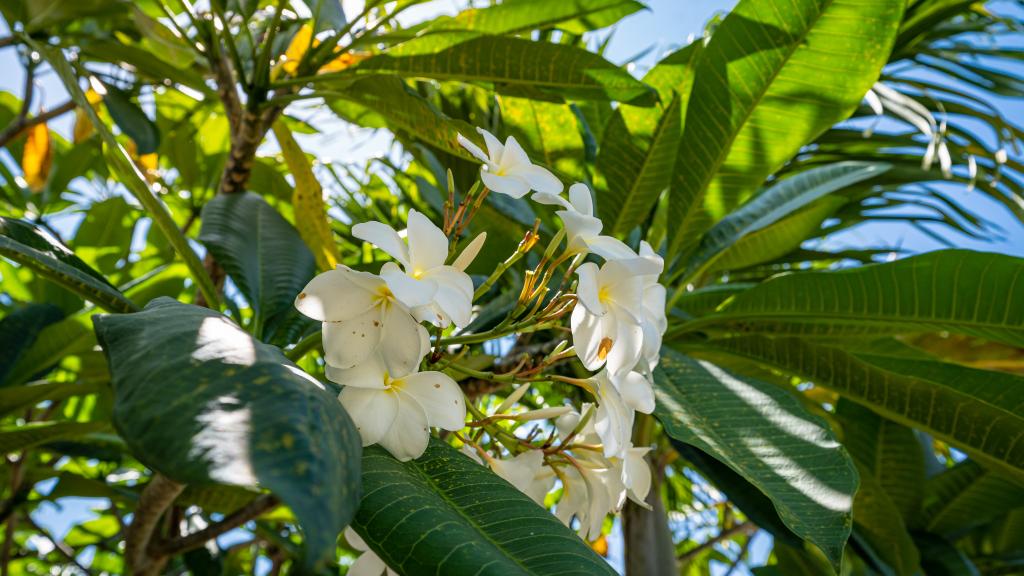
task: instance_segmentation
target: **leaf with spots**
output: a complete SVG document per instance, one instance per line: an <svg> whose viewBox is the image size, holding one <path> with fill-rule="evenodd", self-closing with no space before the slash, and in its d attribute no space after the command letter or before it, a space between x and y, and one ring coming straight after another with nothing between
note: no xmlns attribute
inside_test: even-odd
<svg viewBox="0 0 1024 576"><path fill-rule="evenodd" d="M856 467L824 421L808 412L796 397L775 385L748 378L741 378L707 362L695 360L667 347L655 373L656 415L670 437L695 446L727 465L763 492L772 502L782 520L791 531L820 548L837 569L852 525L851 506L859 483Z"/></svg>
<svg viewBox="0 0 1024 576"><path fill-rule="evenodd" d="M378 447L367 448L363 458L363 498L353 526L375 553L394 569L407 576L430 575L456 576L469 575L492 576L528 575L579 576L614 575L614 570L576 535L552 515L498 476L441 441L433 439L422 457L403 464Z"/></svg>
<svg viewBox="0 0 1024 576"><path fill-rule="evenodd" d="M292 509L304 531L306 547L302 565L309 569L333 555L338 534L351 520L358 502L361 441L350 419L335 397L323 385L287 360L278 348L259 342L218 312L160 297L136 314L94 316L95 331L109 362L115 396L113 422L133 454L147 466L179 482L195 485L222 484L270 490Z"/></svg>

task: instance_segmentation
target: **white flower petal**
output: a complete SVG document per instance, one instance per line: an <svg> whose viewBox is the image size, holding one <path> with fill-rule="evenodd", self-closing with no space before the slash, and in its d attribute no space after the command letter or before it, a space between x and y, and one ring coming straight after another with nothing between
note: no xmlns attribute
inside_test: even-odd
<svg viewBox="0 0 1024 576"><path fill-rule="evenodd" d="M575 253L582 253L589 252L588 239L598 236L603 227L603 223L597 218L581 214L573 210L561 210L556 212L563 224L568 238L567 242L569 251Z"/></svg>
<svg viewBox="0 0 1024 576"><path fill-rule="evenodd" d="M483 183L487 188L495 192L507 195L515 199L523 197L530 189L529 183L525 180L521 178L506 176L500 176L489 171L483 170L480 175Z"/></svg>
<svg viewBox="0 0 1024 576"><path fill-rule="evenodd" d="M383 324L382 312L380 307L373 307L360 315L345 321L337 322L324 322L323 327L323 342L325 353L325 360L329 364L342 369L350 368L367 360L380 344Z"/></svg>
<svg viewBox="0 0 1024 576"><path fill-rule="evenodd" d="M437 289L433 297L433 301L457 326L462 327L468 324L471 320L472 308L473 284L471 278L463 272L451 266L442 266L432 269L423 275L423 280L429 280L436 283Z"/></svg>
<svg viewBox="0 0 1024 576"><path fill-rule="evenodd" d="M421 213L415 210L410 210L407 220L408 225L407 236L410 258L410 268L406 270L415 277L427 270L443 265L448 255L448 239L442 230Z"/></svg>
<svg viewBox="0 0 1024 576"><path fill-rule="evenodd" d="M608 261L626 260L636 258L636 254L623 242L613 237L601 235L595 235L582 238L583 243L586 245L589 252L596 254Z"/></svg>
<svg viewBox="0 0 1024 576"><path fill-rule="evenodd" d="M395 263L389 262L383 265L380 274L395 298L404 305L411 308L428 304L433 298L437 290L437 285L433 281L425 280L419 280L408 275L401 271Z"/></svg>
<svg viewBox="0 0 1024 576"><path fill-rule="evenodd" d="M475 157L484 163L488 163L489 161L488 155L474 143L470 140L461 134L457 134L457 139L458 143Z"/></svg>
<svg viewBox="0 0 1024 576"><path fill-rule="evenodd" d="M451 431L461 430L465 426L466 410L465 400L461 389L452 378L442 372L428 371L409 375L401 379L401 389L416 400L424 410L429 425Z"/></svg>
<svg viewBox="0 0 1024 576"><path fill-rule="evenodd" d="M508 175L522 178L527 182L533 190L544 193L557 194L563 191L564 186L560 180L552 173L547 169L537 165L529 164L524 164L511 167L506 171Z"/></svg>
<svg viewBox="0 0 1024 576"><path fill-rule="evenodd" d="M499 163L504 151L504 145L491 133L483 129L478 127L477 131L484 139L489 158L485 162L496 165Z"/></svg>
<svg viewBox="0 0 1024 576"><path fill-rule="evenodd" d="M526 491L543 465L543 450L529 450L518 455L513 458L504 460L493 460L488 463L494 472L522 492Z"/></svg>
<svg viewBox="0 0 1024 576"><path fill-rule="evenodd" d="M295 306L301 313L315 320L324 321L340 321L350 319L363 313L374 304L374 294L364 289L360 285L353 282L351 271L347 269L336 269L326 271L314 277L296 297Z"/></svg>
<svg viewBox="0 0 1024 576"><path fill-rule="evenodd" d="M560 468L563 476L563 492L561 498L556 506L555 515L565 526L570 526L573 516L577 516L580 521L581 527L587 523L587 513L588 491L587 484L577 468L571 465Z"/></svg>
<svg viewBox="0 0 1024 576"><path fill-rule="evenodd" d="M598 391L599 404L595 418L595 428L603 443L604 455L608 457L616 456L621 457L625 456L626 450L630 445L630 441L634 416L633 411L627 406L618 392L606 376L594 378L599 382Z"/></svg>
<svg viewBox="0 0 1024 576"><path fill-rule="evenodd" d="M377 221L358 223L351 230L353 236L373 244L406 266L409 262L409 252L406 244L392 227Z"/></svg>
<svg viewBox="0 0 1024 576"><path fill-rule="evenodd" d="M425 330L409 312L397 306L392 305L388 307L383 320L384 324L380 342L380 353L389 375L393 378L401 378L415 371L425 353L422 347L422 334Z"/></svg>
<svg viewBox="0 0 1024 576"><path fill-rule="evenodd" d="M555 424L560 440L564 441L573 430L575 429L582 417L580 413L573 410L557 418ZM521 386L528 386L526 383Z"/></svg>
<svg viewBox="0 0 1024 576"><path fill-rule="evenodd" d="M579 279L576 292L580 303L591 313L597 315L603 315L608 312L599 297L600 286L599 285L598 274L599 270L596 264L591 262L587 262L577 267L577 274Z"/></svg>
<svg viewBox="0 0 1024 576"><path fill-rule="evenodd" d="M635 367L641 356L643 344L643 331L640 325L625 321L620 315L615 323L615 335L611 336L613 343L607 355L607 369L613 373L619 373L630 370Z"/></svg>
<svg viewBox="0 0 1024 576"><path fill-rule="evenodd" d="M585 183L576 183L570 186L568 193L572 208L581 214L588 216L594 216L594 209L592 197L590 190Z"/></svg>
<svg viewBox="0 0 1024 576"><path fill-rule="evenodd" d="M386 369L379 354L373 353L370 357L350 368L344 369L327 364L325 370L327 379L344 386L351 386L361 388L369 388L382 390L386 388L385 377Z"/></svg>
<svg viewBox="0 0 1024 576"><path fill-rule="evenodd" d="M392 427L399 415L399 401L397 395L390 391L351 387L346 386L339 395L339 399L354 422L361 436L363 447L379 442Z"/></svg>
<svg viewBox="0 0 1024 576"><path fill-rule="evenodd" d="M345 528L343 533L345 539L352 548L358 551L363 552L369 550L368 546L362 538L349 526Z"/></svg>
<svg viewBox="0 0 1024 576"><path fill-rule="evenodd" d="M646 498L651 488L651 471L644 457L650 448L630 448L623 462L622 480L627 489L629 498L642 506L647 507Z"/></svg>
<svg viewBox="0 0 1024 576"><path fill-rule="evenodd" d="M541 204L548 205L553 205L561 207L567 210L573 210L572 205L563 197L557 194L537 192L530 196L532 200Z"/></svg>
<svg viewBox="0 0 1024 576"><path fill-rule="evenodd" d="M463 271L470 266L482 248L486 240L487 232L481 232L463 249L452 265L456 269Z"/></svg>
<svg viewBox="0 0 1024 576"><path fill-rule="evenodd" d="M349 568L347 572L348 576L381 576L387 569L386 565L374 552L367 550L358 557Z"/></svg>
<svg viewBox="0 0 1024 576"><path fill-rule="evenodd" d="M635 411L650 415L655 407L655 397L651 382L641 374L635 371L621 376L612 376L612 380L621 395L624 402Z"/></svg>
<svg viewBox="0 0 1024 576"><path fill-rule="evenodd" d="M553 489L555 481L555 476L553 471L549 468L542 468L537 474L524 492L529 497L543 507L546 495Z"/></svg>
<svg viewBox="0 0 1024 576"><path fill-rule="evenodd" d="M398 413L391 427L384 436L380 439L379 444L388 451L397 459L404 462L419 457L426 449L429 439L429 431L426 413L416 400L399 389L398 394Z"/></svg>
<svg viewBox="0 0 1024 576"><path fill-rule="evenodd" d="M587 369L592 371L597 370L604 364L608 354L614 348L615 320L613 315L598 316L589 312L585 306L575 306L571 316L571 330L573 341L573 345L577 355ZM607 342L602 341L607 337Z"/></svg>
<svg viewBox="0 0 1024 576"><path fill-rule="evenodd" d="M515 138L510 135L505 142L503 151L499 163L499 168L507 170L531 165L529 158L525 151Z"/></svg>

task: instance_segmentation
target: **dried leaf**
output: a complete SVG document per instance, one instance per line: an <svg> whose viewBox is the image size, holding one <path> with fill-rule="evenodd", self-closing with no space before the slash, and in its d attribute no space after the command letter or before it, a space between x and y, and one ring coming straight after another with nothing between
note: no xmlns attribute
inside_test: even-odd
<svg viewBox="0 0 1024 576"><path fill-rule="evenodd" d="M53 153L49 131L46 123L38 123L28 129L22 159L22 167L25 180L29 188L34 192L40 192L45 186L50 173Z"/></svg>

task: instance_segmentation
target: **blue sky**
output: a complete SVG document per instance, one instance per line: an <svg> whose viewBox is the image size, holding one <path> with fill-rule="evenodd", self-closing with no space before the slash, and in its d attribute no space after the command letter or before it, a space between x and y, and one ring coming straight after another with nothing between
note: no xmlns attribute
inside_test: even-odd
<svg viewBox="0 0 1024 576"><path fill-rule="evenodd" d="M690 36L700 34L704 24L716 12L728 10L736 3L732 0L650 0L650 9L627 18L614 31L605 55L611 60L622 63L649 49L645 56L636 63L633 72L639 76L665 53L686 44ZM890 223L862 226L829 240L829 247L868 247L903 248L912 252L933 250L944 247L925 234L908 226ZM303 143L327 160L361 161L388 152L389 140L385 134L372 134L365 130L344 128L323 136L305 137ZM1005 210L979 193L967 193L960 187L948 187L949 194L970 195L964 200L968 206L1005 229L1005 237L997 243L985 243L963 238L957 243L977 250L994 251L1024 256L1024 226ZM89 507L98 503L85 499L65 499L60 506L41 506L38 519L61 537L72 524L90 515ZM10 49L0 50L0 90L21 94L23 72ZM65 101L67 95L51 75L41 79L41 93L45 107L53 107ZM995 103L1000 112L1018 124L1024 124L1024 103L1019 99L1002 98ZM411 12L405 19L411 21L440 12L452 13L455 6L464 4L456 0L443 0L426 8ZM754 566L765 562L770 547L770 537L760 535L749 555ZM70 134L72 114L50 124L64 135ZM995 1L988 6L1004 12L1021 11L1011 1ZM612 562L621 566L621 541L616 538L611 543ZM77 218L68 217L62 224L72 227ZM1013 43L1024 49L1024 35ZM348 11L360 2L345 1ZM712 572L721 574L725 567L718 566ZM1015 70L1024 77L1024 64ZM597 35L603 39L609 32L603 31ZM748 573L744 568L739 574Z"/></svg>

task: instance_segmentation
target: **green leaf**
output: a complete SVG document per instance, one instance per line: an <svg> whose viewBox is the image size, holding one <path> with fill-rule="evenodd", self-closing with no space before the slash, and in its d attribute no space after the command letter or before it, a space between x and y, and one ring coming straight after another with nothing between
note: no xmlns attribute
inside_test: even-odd
<svg viewBox="0 0 1024 576"><path fill-rule="evenodd" d="M524 90L536 95L583 99L608 99L637 104L653 104L655 94L627 72L595 54L579 48L518 38L482 35L475 32L442 32L418 37L388 52L368 59L342 74L361 73L387 73L409 78L427 78L465 82L478 82L490 84L500 93L522 95Z"/></svg>
<svg viewBox="0 0 1024 576"><path fill-rule="evenodd" d="M612 568L577 536L552 515L502 479L441 441L432 439L423 457L402 464L378 447L366 448L363 459L363 480L364 496L353 526L379 557L401 574L488 575L614 575Z"/></svg>
<svg viewBox="0 0 1024 576"><path fill-rule="evenodd" d="M264 340L285 343L289 338L288 327L294 325L299 314L294 308L294 299L316 272L315 258L298 233L283 217L260 196L248 192L241 194L219 195L205 205L202 212L202 223L199 239L228 273L255 312L256 335Z"/></svg>
<svg viewBox="0 0 1024 576"><path fill-rule="evenodd" d="M79 395L90 394L98 391L103 384L101 380L88 380L81 382L49 382L38 384L19 386L13 386L0 389L0 415L7 414L17 410L33 406L45 400L53 401Z"/></svg>
<svg viewBox="0 0 1024 576"><path fill-rule="evenodd" d="M586 177L586 164L584 156L584 142L578 127L577 118L568 104L545 102L525 98L503 97L500 100L502 120L509 132L528 152L532 161L552 169L573 181L584 181Z"/></svg>
<svg viewBox="0 0 1024 576"><path fill-rule="evenodd" d="M685 325L682 331L695 330L717 333L738 331L779 335L812 335L823 336L889 334L946 330L1024 347L1024 297L1019 297L1018 280L1024 287L1024 259L999 254L956 250L944 250L887 263L842 270L794 273L775 277L738 295L718 312Z"/></svg>
<svg viewBox="0 0 1024 576"><path fill-rule="evenodd" d="M987 523L1012 510L1024 508L1024 487L997 470L987 469L970 460L966 460L928 480L924 487L926 506L923 517L923 524L928 532L953 537L958 537L972 528Z"/></svg>
<svg viewBox="0 0 1024 576"><path fill-rule="evenodd" d="M920 519L923 495L921 488L926 479L925 458L920 442L912 429L880 417L869 409L847 400L841 400L836 407L836 416L842 424L844 445L854 459L862 464L861 475L862 483L866 475L871 476L897 510L905 523L912 526Z"/></svg>
<svg viewBox="0 0 1024 576"><path fill-rule="evenodd" d="M135 142L137 155L143 155L153 153L158 150L160 142L160 134L156 125L137 104L133 102L128 94L115 87L106 85L106 93L102 98L111 117L124 134L128 136Z"/></svg>
<svg viewBox="0 0 1024 576"><path fill-rule="evenodd" d="M8 454L52 441L78 438L90 433L107 430L111 426L106 422L78 422L59 421L55 422L36 422L0 428L0 454Z"/></svg>
<svg viewBox="0 0 1024 576"><path fill-rule="evenodd" d="M474 158L458 143L457 137L459 133L472 139L476 139L476 130L465 122L447 117L428 100L416 93L401 79L394 76L380 75L357 79L345 90L338 93L339 100L331 102L330 107L340 116L351 122L368 127L386 127L400 136L413 141L419 141L447 152L468 159ZM357 110L347 107L346 102L358 105ZM366 111L373 112L367 116Z"/></svg>
<svg viewBox="0 0 1024 576"><path fill-rule="evenodd" d="M33 225L23 221L0 217L0 254L15 261L109 311L116 312L129 312L138 308L124 296L101 275L86 264L65 246L50 235Z"/></svg>
<svg viewBox="0 0 1024 576"><path fill-rule="evenodd" d="M79 314L49 325L43 328L33 345L25 351L8 376L5 385L12 386L21 384L40 374L45 373L67 355L88 352L95 346L95 338L87 315Z"/></svg>
<svg viewBox="0 0 1024 576"><path fill-rule="evenodd" d="M624 234L645 220L670 182L675 165L682 128L694 76L693 69L704 47L702 41L698 41L665 57L644 76L644 81L659 92L660 103L654 108L637 107L624 104L617 107L605 129L596 163L597 210L611 232Z"/></svg>
<svg viewBox="0 0 1024 576"><path fill-rule="evenodd" d="M885 562L896 576L912 576L920 573L920 555L908 531L896 505L866 466L858 462L858 468L860 472L860 483L853 505L853 512L855 524L854 531L857 536L866 540L871 550L878 559Z"/></svg>
<svg viewBox="0 0 1024 576"><path fill-rule="evenodd" d="M656 415L671 437L698 447L721 461L752 483L771 499L783 521L793 532L818 546L837 568L851 527L851 507L858 477L854 465L823 421L807 412L796 398L774 385L735 376L708 362L697 361L666 347L655 375Z"/></svg>
<svg viewBox="0 0 1024 576"><path fill-rule="evenodd" d="M1001 466L1024 479L1024 445L1019 442L1024 424L1024 385L1021 377L934 362L877 356L855 356L838 347L824 346L807 340L787 337L773 338L750 336L718 340L693 346L759 362L834 390L842 396L867 407L886 418L930 433L987 462Z"/></svg>
<svg viewBox="0 0 1024 576"><path fill-rule="evenodd" d="M675 174L670 191L670 220L676 223L670 243L669 257L688 253L699 239L699 234L712 220L721 218L762 185L766 178L787 163L801 148L836 123L849 117L877 78L890 53L903 12L903 2L811 0L742 0L715 30L698 63L677 158Z"/></svg>
<svg viewBox="0 0 1024 576"><path fill-rule="evenodd" d="M922 568L927 576L980 576L981 573L966 555L952 543L936 535L925 533L915 533L915 540L922 556Z"/></svg>
<svg viewBox="0 0 1024 576"><path fill-rule="evenodd" d="M40 333L46 327L60 321L64 316L63 311L58 307L51 304L37 304L33 303L10 311L4 318L0 319L0 348L4 353L0 360L0 387L7 385L7 378L25 353L34 344Z"/></svg>
<svg viewBox="0 0 1024 576"><path fill-rule="evenodd" d="M334 553L337 535L351 519L358 501L360 440L353 424L338 401L321 384L288 361L278 348L259 342L217 312L159 297L137 314L94 316L97 337L109 361L115 397L113 422L135 456L147 466L181 483L203 485L217 483L253 488L259 486L270 490L292 509L305 532L306 552L302 563L308 570Z"/></svg>
<svg viewBox="0 0 1024 576"><path fill-rule="evenodd" d="M798 246L833 210L827 210L811 219L814 227L796 226L798 233L791 235L791 241L780 245L781 249L772 251L770 247L780 244L767 241L763 234L755 239L750 236L782 221L830 194L872 178L888 170L890 166L884 163L847 161L810 169L774 184L726 216L705 233L685 276L691 277L713 267L719 269L732 269L775 258ZM729 262L714 267L715 261L723 257ZM783 229L794 228L791 220ZM750 253L745 257L738 257L735 253ZM742 241L751 238L749 244Z"/></svg>
<svg viewBox="0 0 1024 576"><path fill-rule="evenodd" d="M317 33L325 31L331 31L336 33L348 23L340 0L307 0L306 3L309 7L314 17L315 23L314 32Z"/></svg>

